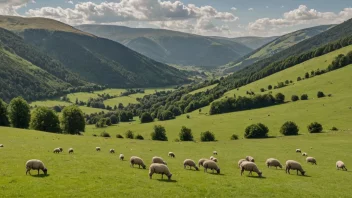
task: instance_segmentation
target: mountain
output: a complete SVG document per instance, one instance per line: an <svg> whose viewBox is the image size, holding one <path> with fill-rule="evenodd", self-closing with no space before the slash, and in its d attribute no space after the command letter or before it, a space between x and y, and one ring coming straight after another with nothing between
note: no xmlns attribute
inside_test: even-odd
<svg viewBox="0 0 352 198"><path fill-rule="evenodd" d="M329 29L335 25L323 25L320 26L299 30L282 36L277 38L271 42L267 44L238 60L234 62L229 63L228 66L224 73L228 73L236 71L249 65L274 55L287 49L299 43L315 36Z"/></svg>
<svg viewBox="0 0 352 198"><path fill-rule="evenodd" d="M140 54L116 42L89 34L76 29L68 25L50 19L40 18L27 18L0 16L0 26L17 33L22 36L27 43L37 47L42 51L61 62L68 70L77 74L86 81L110 87L157 87L175 85L189 82L186 73L165 64L155 61Z"/></svg>
<svg viewBox="0 0 352 198"><path fill-rule="evenodd" d="M269 43L278 38L278 36L273 36L271 37L242 37L232 38L231 40L235 41L235 42L243 44L248 47L254 50L255 50Z"/></svg>
<svg viewBox="0 0 352 198"><path fill-rule="evenodd" d="M161 29L141 28L132 28L120 26L104 25L82 25L77 27L78 29L101 37L110 39L119 42L132 49L148 57L164 63L179 65L212 67L222 65L239 58L251 52L253 50L242 44L227 39L221 38L208 37L185 33Z"/></svg>

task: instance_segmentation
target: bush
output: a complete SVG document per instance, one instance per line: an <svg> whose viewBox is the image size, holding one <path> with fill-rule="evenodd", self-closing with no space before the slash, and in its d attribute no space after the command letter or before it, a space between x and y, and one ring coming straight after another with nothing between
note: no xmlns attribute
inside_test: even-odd
<svg viewBox="0 0 352 198"><path fill-rule="evenodd" d="M106 119L105 118L100 118L102 119L99 119L98 123L97 121L95 125L96 127L97 128L101 128L105 127L106 123Z"/></svg>
<svg viewBox="0 0 352 198"><path fill-rule="evenodd" d="M308 95L307 94L303 94L301 97L301 100L308 100Z"/></svg>
<svg viewBox="0 0 352 198"><path fill-rule="evenodd" d="M110 137L110 134L104 131L105 132L103 132L99 135L102 137Z"/></svg>
<svg viewBox="0 0 352 198"><path fill-rule="evenodd" d="M323 92L319 91L317 94L317 97L320 98L325 97L325 94Z"/></svg>
<svg viewBox="0 0 352 198"><path fill-rule="evenodd" d="M276 102L280 103L284 103L285 99L285 95L284 95L281 93L277 93L275 97Z"/></svg>
<svg viewBox="0 0 352 198"><path fill-rule="evenodd" d="M122 110L119 114L119 118L120 122L129 122L130 119L129 118L127 112L123 111Z"/></svg>
<svg viewBox="0 0 352 198"><path fill-rule="evenodd" d="M299 77L298 76L297 81L301 81L302 79L303 78Z"/></svg>
<svg viewBox="0 0 352 198"><path fill-rule="evenodd" d="M166 131L164 127L160 125L155 125L154 128L154 132L151 133L151 136L152 140L167 141L168 141L168 139L166 135Z"/></svg>
<svg viewBox="0 0 352 198"><path fill-rule="evenodd" d="M334 127L332 127L331 130L334 131L338 131L338 128Z"/></svg>
<svg viewBox="0 0 352 198"><path fill-rule="evenodd" d="M140 140L144 140L144 137L141 135L139 134L134 138Z"/></svg>
<svg viewBox="0 0 352 198"><path fill-rule="evenodd" d="M293 135L298 135L299 130L298 126L293 122L289 121L287 122L285 122L282 126L280 130L280 133L286 136Z"/></svg>
<svg viewBox="0 0 352 198"><path fill-rule="evenodd" d="M119 134L117 134L116 137L117 138L123 139L123 136Z"/></svg>
<svg viewBox="0 0 352 198"><path fill-rule="evenodd" d="M112 124L118 124L119 122L119 120L117 116L115 115L111 115L110 118Z"/></svg>
<svg viewBox="0 0 352 198"><path fill-rule="evenodd" d="M129 130L125 132L125 137L129 139L134 139L134 133L130 130Z"/></svg>
<svg viewBox="0 0 352 198"><path fill-rule="evenodd" d="M291 100L294 102L299 100L299 97L296 95L292 95Z"/></svg>
<svg viewBox="0 0 352 198"><path fill-rule="evenodd" d="M63 109L61 117L61 127L63 131L63 132L71 134L77 134L81 131L85 132L85 120L83 112L81 111L79 107L75 106L68 106Z"/></svg>
<svg viewBox="0 0 352 198"><path fill-rule="evenodd" d="M141 123L149 123L154 121L154 120L150 113L145 112L145 113L142 114L140 119L141 121Z"/></svg>
<svg viewBox="0 0 352 198"><path fill-rule="evenodd" d="M190 119L190 115L185 116L188 118L186 119Z"/></svg>
<svg viewBox="0 0 352 198"><path fill-rule="evenodd" d="M18 97L11 100L9 105L8 106L9 113L9 117L11 124L14 128L27 128L29 127L30 117L30 107L27 102L27 101L22 98L23 97Z"/></svg>
<svg viewBox="0 0 352 198"><path fill-rule="evenodd" d="M177 138L173 141L175 142L179 142L181 141Z"/></svg>
<svg viewBox="0 0 352 198"><path fill-rule="evenodd" d="M112 122L110 118L106 118L105 120L105 124L108 126L111 126L112 124Z"/></svg>
<svg viewBox="0 0 352 198"><path fill-rule="evenodd" d="M309 132L312 133L319 133L323 131L323 128L321 124L316 122L314 122L307 126Z"/></svg>
<svg viewBox="0 0 352 198"><path fill-rule="evenodd" d="M92 135L95 137L97 137L97 135L95 134Z"/></svg>
<svg viewBox="0 0 352 198"><path fill-rule="evenodd" d="M265 89L263 88L260 89L261 92L265 92Z"/></svg>
<svg viewBox="0 0 352 198"><path fill-rule="evenodd" d="M201 141L204 142L215 141L215 136L212 132L208 131L204 132L202 132L201 135Z"/></svg>
<svg viewBox="0 0 352 198"><path fill-rule="evenodd" d="M238 136L239 135L233 134L230 139L233 140L238 140L239 139Z"/></svg>
<svg viewBox="0 0 352 198"><path fill-rule="evenodd" d="M183 125L179 134L179 137L181 141L193 141L193 137L191 129L187 128L184 126Z"/></svg>
<svg viewBox="0 0 352 198"><path fill-rule="evenodd" d="M61 132L60 126L59 119L57 115L53 110L46 107L38 107L32 112L31 117L30 124L30 128L36 130L48 132L52 132L56 133Z"/></svg>
<svg viewBox="0 0 352 198"><path fill-rule="evenodd" d="M245 132L244 137L247 138L264 138L268 137L267 132L268 134L269 130L264 124L259 123L257 124L253 124L249 126L245 129Z"/></svg>
<svg viewBox="0 0 352 198"><path fill-rule="evenodd" d="M268 90L272 90L273 87L271 86L273 85L269 85L268 88Z"/></svg>

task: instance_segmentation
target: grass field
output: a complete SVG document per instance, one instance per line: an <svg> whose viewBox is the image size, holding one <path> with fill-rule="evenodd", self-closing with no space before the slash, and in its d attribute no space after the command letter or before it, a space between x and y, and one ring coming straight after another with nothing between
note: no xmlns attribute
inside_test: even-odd
<svg viewBox="0 0 352 198"><path fill-rule="evenodd" d="M213 84L215 85L212 85L199 89L189 93L189 94L193 94L192 95L197 93L204 92L208 90L210 90L217 86L217 84Z"/></svg>

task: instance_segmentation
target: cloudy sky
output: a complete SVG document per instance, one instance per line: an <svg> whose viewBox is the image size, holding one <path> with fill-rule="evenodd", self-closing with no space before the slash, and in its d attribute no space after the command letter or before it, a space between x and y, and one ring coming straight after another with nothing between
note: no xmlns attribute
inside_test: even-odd
<svg viewBox="0 0 352 198"><path fill-rule="evenodd" d="M280 35L300 29L323 24L333 24L340 23L348 19L352 18L352 0L346 0L230 0L0 0L0 15L14 15L28 17L45 17L55 19L72 25L85 24L111 24L122 25L132 27L147 27L168 29L204 35L211 35L231 37L248 36L267 36Z"/></svg>

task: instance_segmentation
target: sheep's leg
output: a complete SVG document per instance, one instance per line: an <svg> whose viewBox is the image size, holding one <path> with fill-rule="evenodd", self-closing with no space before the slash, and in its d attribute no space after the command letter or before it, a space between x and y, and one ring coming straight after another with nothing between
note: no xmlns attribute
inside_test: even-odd
<svg viewBox="0 0 352 198"><path fill-rule="evenodd" d="M242 169L241 172L241 177L244 171L244 169Z"/></svg>
<svg viewBox="0 0 352 198"><path fill-rule="evenodd" d="M39 168L38 170L38 176L39 174Z"/></svg>
<svg viewBox="0 0 352 198"><path fill-rule="evenodd" d="M297 171L297 176L298 174L298 169Z"/></svg>
<svg viewBox="0 0 352 198"><path fill-rule="evenodd" d="M162 178L163 180L163 175L165 174L162 174Z"/></svg>
<svg viewBox="0 0 352 198"><path fill-rule="evenodd" d="M31 176L30 169L27 169L26 174L26 176L28 172Z"/></svg>

